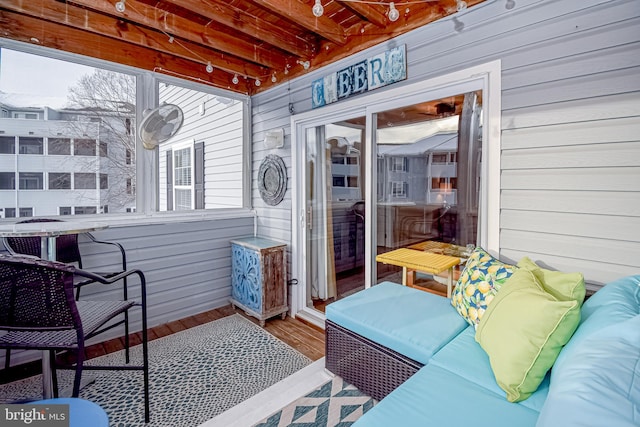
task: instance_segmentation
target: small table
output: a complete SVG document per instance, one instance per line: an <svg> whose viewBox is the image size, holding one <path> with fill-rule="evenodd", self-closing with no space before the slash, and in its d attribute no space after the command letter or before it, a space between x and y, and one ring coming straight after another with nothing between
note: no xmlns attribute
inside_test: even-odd
<svg viewBox="0 0 640 427"><path fill-rule="evenodd" d="M435 274L448 270L447 289L447 297L450 298L453 286L453 268L460 263L460 258L405 248L401 248L383 254L377 255L376 261L392 265L398 266L403 268L403 273L402 284L406 286L413 286L415 279L415 272L418 271Z"/></svg>
<svg viewBox="0 0 640 427"><path fill-rule="evenodd" d="M18 223L0 226L0 237L41 237L41 258L56 261L56 238L61 235L78 234L107 228L108 224L95 222L83 222L58 221L54 222L44 222ZM53 385L49 354L49 350L44 350L42 355L43 387L43 396L45 400L53 397Z"/></svg>

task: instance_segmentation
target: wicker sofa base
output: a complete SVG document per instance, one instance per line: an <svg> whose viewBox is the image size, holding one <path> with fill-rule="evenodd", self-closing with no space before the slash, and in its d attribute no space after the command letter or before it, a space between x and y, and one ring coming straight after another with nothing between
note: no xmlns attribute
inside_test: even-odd
<svg viewBox="0 0 640 427"><path fill-rule="evenodd" d="M404 382L415 373L424 365L359 335L328 320L327 319L325 331L325 351L326 368L363 392L379 401Z"/></svg>

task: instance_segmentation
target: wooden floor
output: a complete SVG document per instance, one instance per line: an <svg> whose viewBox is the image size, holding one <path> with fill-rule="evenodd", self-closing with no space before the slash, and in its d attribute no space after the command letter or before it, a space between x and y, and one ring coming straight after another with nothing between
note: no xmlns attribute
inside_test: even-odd
<svg viewBox="0 0 640 427"><path fill-rule="evenodd" d="M324 331L316 327L290 317L283 320L278 316L266 321L264 329L290 346L314 361L324 357L325 347ZM235 310L230 305L154 327L149 330L149 340L160 338L183 330L219 319L236 313L240 314L257 324L259 323L256 319L247 315L242 310ZM9 368L9 370L0 370L0 384L31 376L41 372L41 363L37 361ZM120 350L124 348L124 338L118 338L88 347L85 352L87 358L97 357ZM130 334L131 346L141 343L141 333Z"/></svg>

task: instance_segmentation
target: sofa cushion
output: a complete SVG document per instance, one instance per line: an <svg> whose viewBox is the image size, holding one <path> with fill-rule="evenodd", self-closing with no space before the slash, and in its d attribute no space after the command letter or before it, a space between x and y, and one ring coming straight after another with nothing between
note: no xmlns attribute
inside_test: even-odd
<svg viewBox="0 0 640 427"><path fill-rule="evenodd" d="M504 392L498 385L491 367L488 355L475 340L475 330L471 326L462 332L435 354L429 363L447 370L458 376L483 387L489 391L504 398ZM548 391L550 375L546 375L543 381L535 392L527 399L517 403L539 412L544 404Z"/></svg>
<svg viewBox="0 0 640 427"><path fill-rule="evenodd" d="M550 293L559 300L563 301L572 300L576 300L581 306L584 300L586 291L583 274L578 272L571 273L567 273L545 269L540 267L528 257L524 257L518 262L517 267L526 269L533 272L536 277L542 285L546 292Z"/></svg>
<svg viewBox="0 0 640 427"><path fill-rule="evenodd" d="M590 426L605 426L628 427L640 425L640 314L628 320L604 327L571 343L563 351L563 355L553 368L551 385L547 400L541 412L537 427L561 426L565 427Z"/></svg>
<svg viewBox="0 0 640 427"><path fill-rule="evenodd" d="M326 318L337 324L423 364L427 363L435 352L468 326L450 305L449 300L443 297L390 282L384 282L330 304L326 308Z"/></svg>
<svg viewBox="0 0 640 427"><path fill-rule="evenodd" d="M462 317L470 324L476 328L488 305L502 285L512 274L515 267L501 262L478 246L470 255L460 276L451 298L451 303Z"/></svg>
<svg viewBox="0 0 640 427"><path fill-rule="evenodd" d="M559 301L552 295L547 293L532 272L525 269L518 269L497 294L493 302L488 308L477 329L476 339L489 356L491 366L498 384L507 394L507 400L515 402L525 399L535 392L554 362L563 346L571 337L578 325L580 318L579 304L575 300L567 301Z"/></svg>
<svg viewBox="0 0 640 427"><path fill-rule="evenodd" d="M483 387L456 375L438 366L428 364L420 370L356 421L352 427L381 427L400 426L404 427L451 426L534 427L539 413L520 404L507 402L503 396L488 391Z"/></svg>

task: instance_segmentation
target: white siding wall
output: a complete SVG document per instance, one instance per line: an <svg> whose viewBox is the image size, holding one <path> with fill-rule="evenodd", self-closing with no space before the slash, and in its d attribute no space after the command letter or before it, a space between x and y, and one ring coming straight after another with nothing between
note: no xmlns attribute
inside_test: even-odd
<svg viewBox="0 0 640 427"><path fill-rule="evenodd" d="M489 2L470 9L457 18L466 25L461 33L455 33L450 19L439 21L397 39L397 44L407 43L409 80L405 84L497 59L502 60L502 137L500 251L505 260L515 261L526 255L552 269L583 272L588 282L596 286L626 275L640 273L640 2L636 0L561 0L551 1L518 0L514 9L506 10L502 1ZM262 202L255 186L255 175L262 159L271 152L282 156L290 169L291 135L289 105L298 113L311 109L310 86L312 80L389 48L390 42L253 98L254 183L253 200L258 216L259 234L291 241L290 190L280 205L271 208ZM266 151L262 144L265 130L284 127L287 137L284 149Z"/></svg>
<svg viewBox="0 0 640 427"><path fill-rule="evenodd" d="M181 107L185 115L184 124L179 133L168 142L160 146L159 166L160 178L160 192L159 196L160 210L166 210L166 150L171 148L171 144L195 139L195 142L205 141L205 209L242 207L243 133L243 103L235 99L228 104L220 102L215 95L176 86L167 86L160 84L160 102L172 103ZM205 114L200 115L200 109L204 103Z"/></svg>

